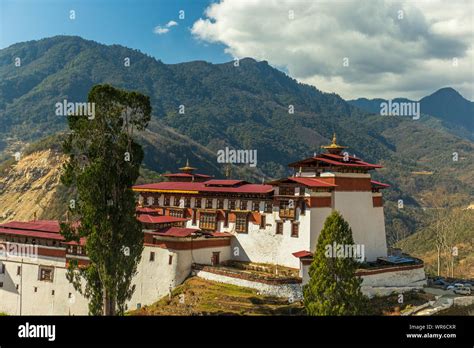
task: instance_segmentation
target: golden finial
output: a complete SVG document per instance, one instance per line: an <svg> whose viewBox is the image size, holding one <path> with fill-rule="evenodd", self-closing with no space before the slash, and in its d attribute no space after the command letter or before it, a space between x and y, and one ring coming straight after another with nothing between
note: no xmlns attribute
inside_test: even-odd
<svg viewBox="0 0 474 348"><path fill-rule="evenodd" d="M333 135L332 142L330 145L321 147L325 149L329 151L327 152L334 153L339 153L344 149L349 147L345 146L342 146L337 144L337 141L336 134L334 131Z"/></svg>
<svg viewBox="0 0 474 348"><path fill-rule="evenodd" d="M184 172L189 173L195 170L197 168L192 167L189 165L189 161L188 158L187 158L185 167L182 167L178 169Z"/></svg>

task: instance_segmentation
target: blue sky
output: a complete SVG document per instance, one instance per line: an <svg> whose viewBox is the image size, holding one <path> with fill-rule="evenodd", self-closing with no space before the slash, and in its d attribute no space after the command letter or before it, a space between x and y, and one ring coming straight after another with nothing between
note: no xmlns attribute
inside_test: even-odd
<svg viewBox="0 0 474 348"><path fill-rule="evenodd" d="M118 44L139 50L167 63L175 63L198 60L220 63L236 58L251 57L257 60L264 60L301 82L313 85L324 92L334 92L347 99L362 97L373 98L377 97L388 98L403 97L419 99L443 87L453 87L469 100L474 100L474 0L460 0L414 1L410 0L339 0L327 1L305 0L36 0L0 0L0 48L4 48L14 43L59 35L76 35L105 44ZM185 19L179 19L179 10L185 10ZM69 19L71 9L75 11L76 20Z"/></svg>
<svg viewBox="0 0 474 348"><path fill-rule="evenodd" d="M106 44L118 44L137 49L156 57L166 63L174 63L195 60L204 60L212 62L223 62L232 60L231 56L224 52L224 45L206 42L197 39L191 34L190 29L195 21L203 16L204 11L211 1L201 0L0 0L0 48L4 48L14 43L59 35L76 35ZM166 34L159 35L152 32L156 26L164 26L170 21L174 21L179 24L172 27ZM76 20L69 19L70 10L74 10L76 14ZM179 19L179 10L184 10L185 19Z"/></svg>

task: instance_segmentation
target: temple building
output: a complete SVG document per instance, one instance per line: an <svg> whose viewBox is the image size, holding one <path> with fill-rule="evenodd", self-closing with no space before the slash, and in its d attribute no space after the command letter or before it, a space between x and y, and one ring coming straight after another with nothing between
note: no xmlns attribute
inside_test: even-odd
<svg viewBox="0 0 474 348"><path fill-rule="evenodd" d="M137 193L137 219L142 223L144 236L144 250L133 283L137 288L127 306L132 309L151 304L167 294L201 266L211 269L230 262L249 262L283 266L299 271L300 279L291 290L301 293L301 284L308 282L308 271L320 232L327 216L338 210L351 227L355 244L363 247L364 252L362 262L373 266L359 271L367 289L381 287L404 288L422 286L425 280L422 263L379 267L382 261L390 264L393 260L387 254L382 190L390 186L371 179L371 172L381 167L345 153L346 147L338 144L335 134L331 144L323 147L324 152L288 165L295 171L292 176L260 184L253 184L239 179L214 179L208 175L195 173L196 169L190 166L188 160L178 173L163 175L168 181L134 186L133 190ZM87 314L87 301L73 289L66 278L66 266L73 259L83 264L89 263L85 249L85 242L66 242L59 232L59 221L31 221L0 224L0 245L4 250L19 245L35 257L28 257L21 253L0 253L0 312L11 314Z"/></svg>

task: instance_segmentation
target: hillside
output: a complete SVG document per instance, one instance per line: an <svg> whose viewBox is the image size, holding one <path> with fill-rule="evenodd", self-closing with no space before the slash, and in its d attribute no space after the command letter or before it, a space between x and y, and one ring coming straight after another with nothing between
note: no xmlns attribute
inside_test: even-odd
<svg viewBox="0 0 474 348"><path fill-rule="evenodd" d="M216 162L216 151L227 146L239 149L257 149L258 163L256 168L233 165L232 176L259 182L263 179L277 178L290 174L286 164L310 155L319 150L321 145L329 143L333 132L337 133L340 142L350 147L349 151L369 162L380 163L386 167L376 173L374 177L392 185L385 193L387 210L387 229L392 237L399 230L406 230L406 234L411 234L419 227L423 198L433 186L445 186L456 204L467 204L474 193L474 180L473 143L466 138L455 136L442 124L432 127L440 119L428 117L422 122L404 118L374 116L348 103L334 93L324 93L313 87L299 83L264 61L258 62L250 58L242 59L236 68L233 63L213 64L200 61L169 65L135 50L117 45L107 46L78 37L58 36L46 39L15 44L0 51L0 158L10 158L13 152L21 149L37 140L66 129L65 117L55 115L55 103L62 101L86 101L88 91L94 84L108 83L120 88L139 91L150 96L154 114L148 130L139 138L145 149L145 168L158 173L177 170L187 159L202 171L220 178L224 174L224 165ZM406 207L403 211L394 208L399 198L404 200ZM22 67L15 67L12 63L15 57L22 57ZM460 160L454 163L451 159L453 151L458 151ZM125 57L130 58L131 66L125 68L123 61ZM416 175L421 171L433 173L432 175ZM294 107L294 114L288 113L290 105ZM180 104L184 106L184 113L179 113Z"/></svg>
<svg viewBox="0 0 474 348"><path fill-rule="evenodd" d="M450 244L458 249L458 254L454 259L454 277L474 279L474 209L463 209L457 216L447 216L447 223L451 226L457 224L457 229L449 231L445 238L449 240ZM424 260L426 272L432 276L437 275L437 251L435 242L436 238L435 229L437 220L433 220L414 234L396 244L396 246L401 248L405 252ZM440 274L444 276L451 276L446 272L449 265L448 258L449 256L445 249L440 255Z"/></svg>
<svg viewBox="0 0 474 348"><path fill-rule="evenodd" d="M36 152L26 155L17 162L6 165L1 168L2 174L0 177L0 207L1 221L18 220L31 220L35 218L47 218L52 213L60 177L60 170L65 157L54 150L49 149Z"/></svg>

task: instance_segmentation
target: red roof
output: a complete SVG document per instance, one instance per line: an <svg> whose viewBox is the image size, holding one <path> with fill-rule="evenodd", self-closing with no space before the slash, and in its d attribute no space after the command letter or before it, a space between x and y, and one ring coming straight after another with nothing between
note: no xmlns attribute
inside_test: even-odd
<svg viewBox="0 0 474 348"><path fill-rule="evenodd" d="M164 182L149 184L139 185L133 186L133 190L165 190L187 191L210 192L217 192L240 193L269 193L273 191L273 187L271 185L253 184L243 184L239 186L233 187L222 187L206 186L207 181L205 182Z"/></svg>
<svg viewBox="0 0 474 348"><path fill-rule="evenodd" d="M158 213L158 210L156 209L151 208L147 207L137 207L136 210L137 212L142 213Z"/></svg>
<svg viewBox="0 0 474 348"><path fill-rule="evenodd" d="M21 229L13 228L15 229L5 228L0 225L0 234L17 235L27 237L39 238L43 238L57 240L64 240L64 237L60 234L56 232L51 232L53 233L47 232L37 231L29 229Z"/></svg>
<svg viewBox="0 0 474 348"><path fill-rule="evenodd" d="M388 184L383 183L373 180L371 180L371 184L376 187L382 188L386 188L391 186Z"/></svg>
<svg viewBox="0 0 474 348"><path fill-rule="evenodd" d="M214 237L232 237L234 236L230 233L226 232L213 232L210 234Z"/></svg>
<svg viewBox="0 0 474 348"><path fill-rule="evenodd" d="M290 180L304 185L310 187L336 187L337 185L325 182L324 181L313 178L297 177L289 177L291 178L287 178L287 180Z"/></svg>
<svg viewBox="0 0 474 348"><path fill-rule="evenodd" d="M301 160L293 163L289 164L290 167L299 167L304 164L308 164L316 162L320 162L338 166L354 167L365 168L369 169L382 168L382 166L365 162L358 158L353 156L344 156L336 154L319 154L319 155Z"/></svg>
<svg viewBox="0 0 474 348"><path fill-rule="evenodd" d="M247 184L249 183L243 180L222 179L213 179L205 182L203 183L207 186L234 186L240 184Z"/></svg>
<svg viewBox="0 0 474 348"><path fill-rule="evenodd" d="M154 216L146 214L142 214L137 217L137 218L140 222L145 223L155 223L153 224L160 223L169 223L186 221L189 219L176 217L168 216Z"/></svg>
<svg viewBox="0 0 474 348"><path fill-rule="evenodd" d="M200 174L181 173L172 173L170 174L164 174L161 176L168 177L191 177L189 178L196 177L204 178L208 178L212 177L210 175Z"/></svg>
<svg viewBox="0 0 474 348"><path fill-rule="evenodd" d="M12 229L30 230L35 231L39 231L53 233L59 233L60 229L59 222L55 220L37 220L35 221L26 222L14 221L8 222L0 225L2 227Z"/></svg>
<svg viewBox="0 0 474 348"><path fill-rule="evenodd" d="M198 229L187 228L175 227L171 227L157 231L156 232L157 235L175 237L188 237L200 230Z"/></svg>
<svg viewBox="0 0 474 348"><path fill-rule="evenodd" d="M382 166L378 165L370 164L359 160L351 161L338 161L325 158L321 157L315 157L314 156L315 160L339 166L358 167L378 168L382 168Z"/></svg>
<svg viewBox="0 0 474 348"><path fill-rule="evenodd" d="M292 255L298 258L312 257L312 253L308 251L303 250L301 251L297 251L299 252L292 253Z"/></svg>

